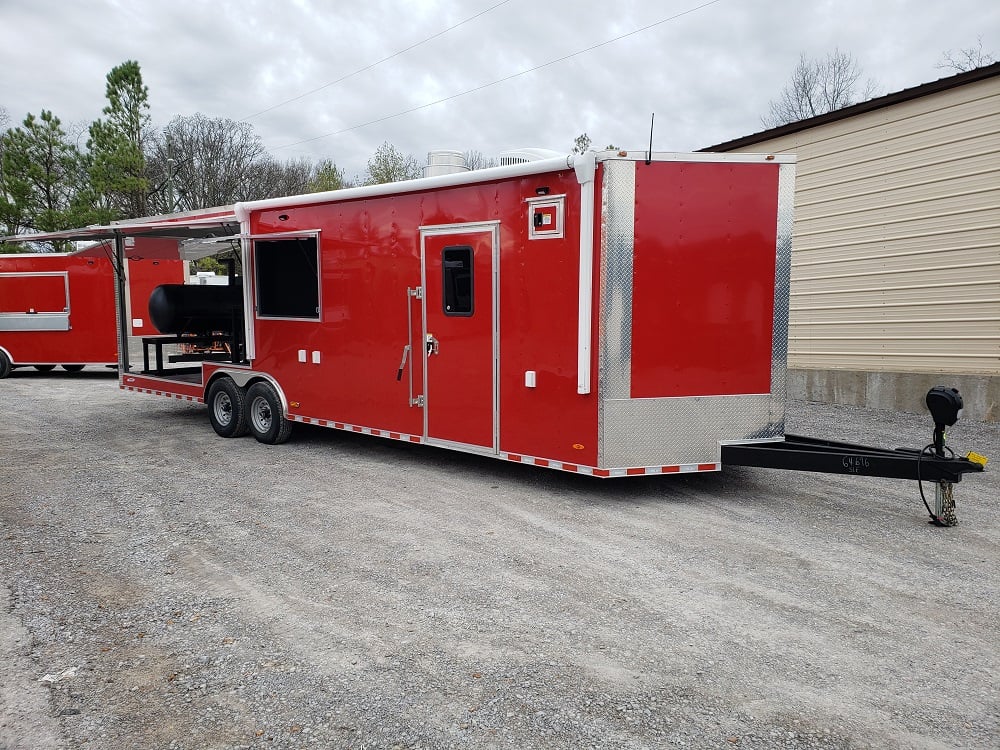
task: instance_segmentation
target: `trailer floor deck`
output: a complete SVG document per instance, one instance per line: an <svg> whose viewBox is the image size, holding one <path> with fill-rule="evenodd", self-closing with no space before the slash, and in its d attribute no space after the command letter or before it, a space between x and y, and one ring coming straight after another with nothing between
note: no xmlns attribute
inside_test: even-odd
<svg viewBox="0 0 1000 750"><path fill-rule="evenodd" d="M201 368L198 368L178 368L175 370L139 370L137 374L169 381L191 384L203 384L203 376Z"/></svg>

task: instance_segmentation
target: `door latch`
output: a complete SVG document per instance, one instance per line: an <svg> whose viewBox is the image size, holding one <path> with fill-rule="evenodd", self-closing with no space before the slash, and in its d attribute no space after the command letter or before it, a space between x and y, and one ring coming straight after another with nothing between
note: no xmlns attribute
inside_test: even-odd
<svg viewBox="0 0 1000 750"><path fill-rule="evenodd" d="M439 353L439 341L431 334L427 334L425 341L427 355L434 355Z"/></svg>

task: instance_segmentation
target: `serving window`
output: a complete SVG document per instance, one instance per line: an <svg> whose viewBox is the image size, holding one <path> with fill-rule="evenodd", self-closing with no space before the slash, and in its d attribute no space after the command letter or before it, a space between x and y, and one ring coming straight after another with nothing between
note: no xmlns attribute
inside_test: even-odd
<svg viewBox="0 0 1000 750"><path fill-rule="evenodd" d="M254 241L254 262L257 318L285 318L318 320L320 316L320 284L318 239L314 236L268 240L258 239Z"/></svg>

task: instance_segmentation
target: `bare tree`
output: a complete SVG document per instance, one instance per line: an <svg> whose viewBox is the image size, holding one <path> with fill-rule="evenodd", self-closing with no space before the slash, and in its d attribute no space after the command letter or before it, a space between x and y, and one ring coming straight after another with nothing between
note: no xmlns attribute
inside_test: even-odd
<svg viewBox="0 0 1000 750"><path fill-rule="evenodd" d="M294 162L283 164L275 161L266 150L251 124L222 118L209 118L199 113L188 117L175 117L165 128L147 157L155 183L152 188L157 198L156 208L161 212L185 211L230 204L239 201L304 192L312 168L310 164Z"/></svg>
<svg viewBox="0 0 1000 750"><path fill-rule="evenodd" d="M494 167L498 166L498 161L494 158L488 158L480 151L476 150L464 151L464 157L466 166L472 171Z"/></svg>
<svg viewBox="0 0 1000 750"><path fill-rule="evenodd" d="M308 159L299 159L280 162L269 158L257 165L254 171L255 177L252 181L252 187L255 192L255 199L296 195L310 192L310 184L314 175L314 165Z"/></svg>
<svg viewBox="0 0 1000 750"><path fill-rule="evenodd" d="M769 102L769 115L761 118L766 127L775 127L840 109L873 97L877 92L877 83L870 78L861 85L863 73L859 65L850 54L836 49L824 58L810 59L802 54L789 82L782 91L778 99Z"/></svg>
<svg viewBox="0 0 1000 750"><path fill-rule="evenodd" d="M953 53L950 49L944 52L941 59L934 67L938 69L953 70L960 73L993 64L997 61L996 57L983 49L982 37L978 37L976 46L962 49L957 53Z"/></svg>

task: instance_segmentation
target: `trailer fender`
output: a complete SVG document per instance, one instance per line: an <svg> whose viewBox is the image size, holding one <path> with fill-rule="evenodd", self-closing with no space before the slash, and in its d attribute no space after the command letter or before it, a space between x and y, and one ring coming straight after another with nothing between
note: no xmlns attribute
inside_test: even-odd
<svg viewBox="0 0 1000 750"><path fill-rule="evenodd" d="M282 404L283 414L287 417L289 413L288 401L282 388L273 377L265 373L250 370L231 368L221 368L215 371L205 387L205 394L214 381L220 377L228 376L241 388L246 389L256 381L265 380L273 386Z"/></svg>
<svg viewBox="0 0 1000 750"><path fill-rule="evenodd" d="M277 445L285 442L291 434L293 424L292 420L277 412L287 411L283 397L270 379L261 378L252 382L246 393L247 424L252 435L262 444Z"/></svg>

